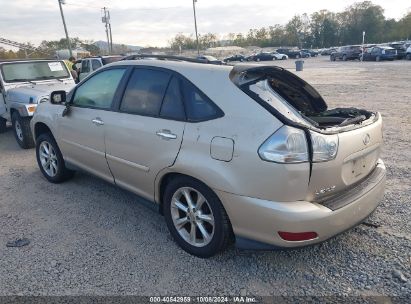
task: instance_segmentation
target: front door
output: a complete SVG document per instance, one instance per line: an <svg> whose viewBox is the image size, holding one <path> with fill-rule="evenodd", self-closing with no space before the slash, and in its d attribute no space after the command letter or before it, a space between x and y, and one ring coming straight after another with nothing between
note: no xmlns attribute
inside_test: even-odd
<svg viewBox="0 0 411 304"><path fill-rule="evenodd" d="M117 184L125 188L149 199L154 199L154 182L157 174L166 167L172 166L178 154L181 145L185 124L185 114L179 86L179 80L167 71L160 69L136 68L132 74L125 90L124 95L118 107L118 112L111 113L110 120L106 122L106 157Z"/></svg>
<svg viewBox="0 0 411 304"><path fill-rule="evenodd" d="M114 182L111 174L105 158L105 145L104 141L105 129L105 121L109 119L113 101L116 95L117 89L127 69L122 67L105 70L94 75L76 89L72 98L70 110L66 116L59 116L58 131L59 145L65 160L70 163L108 181Z"/></svg>

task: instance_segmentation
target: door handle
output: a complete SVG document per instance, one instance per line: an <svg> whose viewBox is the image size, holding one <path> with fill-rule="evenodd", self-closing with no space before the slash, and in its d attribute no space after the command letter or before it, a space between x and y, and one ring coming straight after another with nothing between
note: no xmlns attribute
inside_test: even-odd
<svg viewBox="0 0 411 304"><path fill-rule="evenodd" d="M162 131L157 131L156 134L160 137L167 140L172 139L176 139L177 135L170 132L172 131L166 130L160 130Z"/></svg>
<svg viewBox="0 0 411 304"><path fill-rule="evenodd" d="M104 125L104 123L101 119L101 118L98 117L94 119L93 118L92 123L94 123L94 124L99 126L100 125Z"/></svg>

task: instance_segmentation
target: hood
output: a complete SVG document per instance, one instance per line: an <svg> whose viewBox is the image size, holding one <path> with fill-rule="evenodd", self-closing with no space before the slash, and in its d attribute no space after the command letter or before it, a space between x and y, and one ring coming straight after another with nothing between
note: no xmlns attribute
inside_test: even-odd
<svg viewBox="0 0 411 304"><path fill-rule="evenodd" d="M66 82L61 82L57 83L53 82L52 83L32 84L29 85L16 87L7 91L7 99L11 101L17 102L28 103L38 103L39 97L49 96L51 92L59 90L63 90L68 93L75 85L75 83L71 81Z"/></svg>
<svg viewBox="0 0 411 304"><path fill-rule="evenodd" d="M272 66L248 65L237 65L230 71L230 79L240 88L244 85L249 85L255 82L265 79L269 81L270 86L298 111L307 114L314 114L323 112L327 110L327 104L318 92L309 84L294 74L280 67Z"/></svg>

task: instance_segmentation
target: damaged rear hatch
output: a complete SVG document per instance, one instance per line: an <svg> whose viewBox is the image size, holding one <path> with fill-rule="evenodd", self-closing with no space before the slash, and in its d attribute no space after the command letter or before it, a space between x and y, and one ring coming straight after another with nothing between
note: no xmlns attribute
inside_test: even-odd
<svg viewBox="0 0 411 304"><path fill-rule="evenodd" d="M344 108L328 109L327 104L318 92L309 84L289 71L279 67L271 66L237 65L231 70L230 79L243 91L286 125L305 130L311 166L310 178L306 200L320 202L357 185L369 177L378 164L382 142L382 120L380 114L362 109L352 108Z"/></svg>

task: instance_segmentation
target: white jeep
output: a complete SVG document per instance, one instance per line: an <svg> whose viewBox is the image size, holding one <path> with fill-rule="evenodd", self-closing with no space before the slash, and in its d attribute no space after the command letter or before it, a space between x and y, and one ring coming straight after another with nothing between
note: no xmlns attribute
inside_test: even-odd
<svg viewBox="0 0 411 304"><path fill-rule="evenodd" d="M34 147L34 142L30 128L30 121L39 103L48 101L52 91L60 90L69 91L75 84L73 79L64 62L60 60L6 60L0 62L0 133L5 132L7 128L7 121L11 122L17 142L21 147L25 149Z"/></svg>

